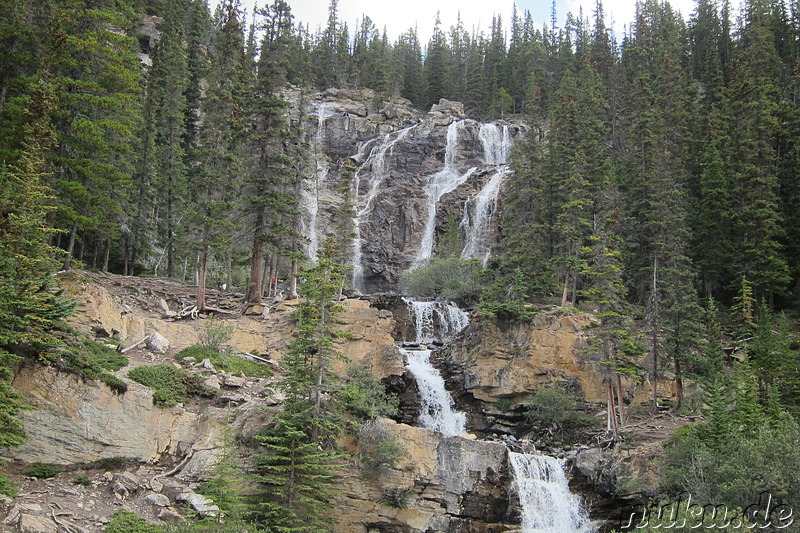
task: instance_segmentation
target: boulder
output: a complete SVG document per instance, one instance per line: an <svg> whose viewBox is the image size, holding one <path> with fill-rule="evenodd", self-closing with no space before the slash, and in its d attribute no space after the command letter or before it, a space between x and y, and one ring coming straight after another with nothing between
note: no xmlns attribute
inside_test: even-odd
<svg viewBox="0 0 800 533"><path fill-rule="evenodd" d="M164 336L157 332L154 332L147 338L146 343L147 348L151 351L157 353L164 353L168 350L169 346L169 342Z"/></svg>
<svg viewBox="0 0 800 533"><path fill-rule="evenodd" d="M29 514L21 514L17 526L17 531L20 533L56 533L59 529L56 523L49 517L38 516Z"/></svg>
<svg viewBox="0 0 800 533"><path fill-rule="evenodd" d="M162 507L170 507L171 503L168 497L162 494L157 493L153 493L146 496L146 501L147 501L155 506Z"/></svg>

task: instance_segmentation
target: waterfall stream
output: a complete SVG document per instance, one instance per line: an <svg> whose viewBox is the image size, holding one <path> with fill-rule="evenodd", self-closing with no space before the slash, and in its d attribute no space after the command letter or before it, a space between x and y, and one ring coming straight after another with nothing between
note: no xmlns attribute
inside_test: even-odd
<svg viewBox="0 0 800 533"><path fill-rule="evenodd" d="M464 246L461 253L462 260L474 257L480 261L485 268L490 256L492 243L492 219L496 210L500 191L503 183L510 172L508 166L500 166L479 193L469 200L465 207L459 227L464 235Z"/></svg>
<svg viewBox="0 0 800 533"><path fill-rule="evenodd" d="M563 461L550 456L535 454L508 453L513 470L522 509L522 533L589 533L592 529L581 508L580 500L570 492L565 474Z"/></svg>
<svg viewBox="0 0 800 533"><path fill-rule="evenodd" d="M316 262L319 243L317 228L317 217L319 210L319 191L326 181L328 174L328 163L324 151L325 121L335 114L334 104L330 102L320 102L317 108L317 129L313 145L316 170L313 178L303 185L299 201L300 206L304 215L300 217L301 233L305 240L306 255L312 262Z"/></svg>
<svg viewBox="0 0 800 533"><path fill-rule="evenodd" d="M445 160L444 168L430 176L428 185L426 187L428 206L428 213L419 250L415 259L413 267L419 266L432 256L436 223L437 206L441 198L446 194L454 190L469 179L478 168L473 167L463 174L458 171L455 165L458 150L459 132L463 127L465 120L452 122L448 127L446 139Z"/></svg>
<svg viewBox="0 0 800 533"><path fill-rule="evenodd" d="M366 159L356 172L354 180L354 198L357 204L362 203L362 207L358 210L354 220L353 259L353 274L352 279L354 287L361 288L363 284L362 245L360 227L361 222L372 210L380 189L388 174L386 166L386 156L392 154L394 146L405 138L416 125L385 135L378 146L373 146ZM364 200L360 201L361 176L369 169L369 175L368 179L369 189Z"/></svg>
<svg viewBox="0 0 800 533"><path fill-rule="evenodd" d="M452 397L445 387L445 383L440 373L430 362L431 350L421 349L404 349L400 348L407 361L406 367L415 377L421 399L421 411L419 422L423 427L454 436L463 433L466 428L466 414L457 410Z"/></svg>

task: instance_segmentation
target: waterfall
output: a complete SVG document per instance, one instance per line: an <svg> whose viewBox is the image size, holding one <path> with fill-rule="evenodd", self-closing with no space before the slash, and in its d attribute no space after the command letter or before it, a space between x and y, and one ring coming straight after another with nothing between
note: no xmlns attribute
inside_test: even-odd
<svg viewBox="0 0 800 533"><path fill-rule="evenodd" d="M305 215L300 217L301 233L305 240L306 255L312 263L316 261L319 244L317 229L317 217L319 210L319 193L320 189L327 179L328 171L327 161L324 152L325 121L335 114L334 104L330 102L321 102L317 107L317 129L314 141L314 154L316 166L316 171L313 178L304 184L299 201L300 206Z"/></svg>
<svg viewBox="0 0 800 533"><path fill-rule="evenodd" d="M509 132L509 127L506 125L501 128L496 124L492 123L481 124L479 136L484 152L484 163L487 165L503 165L507 164L512 146L512 142Z"/></svg>
<svg viewBox="0 0 800 533"><path fill-rule="evenodd" d="M437 204L443 196L452 191L465 182L473 175L477 168L473 167L463 174L459 173L455 166L455 161L457 157L459 130L463 128L465 121L455 121L448 126L446 139L445 164L443 169L430 176L429 181L426 187L428 206L428 213L419 250L416 257L412 268L416 268L432 256L436 223Z"/></svg>
<svg viewBox="0 0 800 533"><path fill-rule="evenodd" d="M496 166L495 172L478 193L469 199L465 207L459 227L461 232L464 236L464 246L461 255L464 260L474 257L480 260L485 268L490 256L492 241L492 220L496 209L500 191L503 183L510 172L507 162L513 145L507 124L501 128L496 124L489 123L481 125L479 136L484 152L483 160L486 166Z"/></svg>
<svg viewBox="0 0 800 533"><path fill-rule="evenodd" d="M406 367L415 377L421 399L421 407L420 422L423 427L442 432L449 435L459 435L466 430L466 414L455 409L454 401L445 387L444 381L440 373L430 362L431 350L415 350L399 349L405 355L407 362Z"/></svg>
<svg viewBox="0 0 800 533"><path fill-rule="evenodd" d="M587 533L592 530L588 518L584 515L578 498L570 492L564 470L564 461L550 456L509 452L510 459L522 509L522 533Z"/></svg>
<svg viewBox="0 0 800 533"><path fill-rule="evenodd" d="M363 206L357 212L354 222L353 257L353 287L362 287L363 279L363 273L360 225L364 217L369 215L374 207L374 202L388 173L386 167L386 156L392 154L394 146L405 138L416 125L414 125L386 135L378 146L373 146L365 161L356 171L354 179L354 201L358 206L362 178L362 174L369 170L368 179L369 189L363 202Z"/></svg>
<svg viewBox="0 0 800 533"><path fill-rule="evenodd" d="M492 241L492 220L497 207L501 186L510 172L509 167L501 166L477 194L467 202L459 227L464 236L464 247L461 253L463 259L474 257L480 260L485 268L490 256Z"/></svg>
<svg viewBox="0 0 800 533"><path fill-rule="evenodd" d="M414 343L419 344L429 344L435 341L448 341L469 325L469 314L452 304L435 301L419 301L403 298L408 307L410 316L413 320L415 325L415 336Z"/></svg>

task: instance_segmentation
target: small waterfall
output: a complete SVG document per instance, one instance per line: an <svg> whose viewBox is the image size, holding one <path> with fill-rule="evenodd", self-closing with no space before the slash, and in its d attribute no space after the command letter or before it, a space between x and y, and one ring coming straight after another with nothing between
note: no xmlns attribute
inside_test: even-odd
<svg viewBox="0 0 800 533"><path fill-rule="evenodd" d="M508 451L522 508L522 533L589 533L592 529L581 508L579 499L570 492L564 470L563 461L546 455L516 453Z"/></svg>
<svg viewBox="0 0 800 533"><path fill-rule="evenodd" d="M471 168L464 174L459 173L455 166L455 161L457 157L459 130L463 128L465 121L455 121L448 126L444 168L438 172L430 176L428 185L426 187L428 206L428 213L419 250L416 257L412 268L416 268L432 256L438 203L444 195L454 190L469 179L476 172L476 167Z"/></svg>
<svg viewBox="0 0 800 533"><path fill-rule="evenodd" d="M420 422L423 427L442 432L449 435L459 435L466 430L466 414L456 410L452 397L446 389L444 381L440 373L430 362L431 350L415 350L399 349L405 355L407 362L406 368L415 376L421 399L421 407Z"/></svg>
<svg viewBox="0 0 800 533"><path fill-rule="evenodd" d="M416 337L413 341L417 344L428 344L438 341L444 342L449 340L466 328L469 323L469 314L452 304L435 301L417 301L404 298L409 310L409 314L414 320Z"/></svg>
<svg viewBox="0 0 800 533"><path fill-rule="evenodd" d="M308 181L303 187L299 201L300 206L305 215L300 217L301 233L306 241L306 255L311 262L316 262L319 240L317 230L317 217L319 210L319 191L327 179L328 171L327 159L324 154L325 121L335 114L334 104L330 102L321 102L317 107L317 130L314 141L314 152L316 167L316 171L313 179Z"/></svg>
<svg viewBox="0 0 800 533"><path fill-rule="evenodd" d="M369 189L363 202L363 207L357 211L354 221L353 258L353 286L357 288L361 287L363 283L363 273L360 226L361 221L364 217L369 215L374 207L374 202L385 179L388 175L386 168L386 156L392 154L394 146L405 138L416 125L386 135L377 147L373 146L367 158L356 172L354 180L354 200L358 205L362 178L362 174L369 172L367 181L369 185Z"/></svg>
<svg viewBox="0 0 800 533"><path fill-rule="evenodd" d="M464 236L464 247L461 254L462 259L473 257L479 259L485 268L491 253L492 237L492 220L497 207L501 186L510 172L509 167L501 166L492 177L488 180L479 193L469 200L465 206L464 212L459 227Z"/></svg>
<svg viewBox="0 0 800 533"><path fill-rule="evenodd" d="M512 141L509 132L509 127L506 125L501 128L496 124L492 123L486 123L481 125L479 133L479 138L482 144L484 151L484 163L487 165L504 165L508 163L508 159L512 148Z"/></svg>

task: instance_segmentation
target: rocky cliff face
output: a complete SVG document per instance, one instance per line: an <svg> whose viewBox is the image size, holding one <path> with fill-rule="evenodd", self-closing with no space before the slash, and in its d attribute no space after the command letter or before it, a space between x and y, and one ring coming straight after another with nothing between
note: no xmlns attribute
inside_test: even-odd
<svg viewBox="0 0 800 533"><path fill-rule="evenodd" d="M350 251L354 268L354 284L365 293L395 289L401 272L431 256L450 219L458 224L463 253L485 261L495 233L500 189L509 171L507 165L511 147L530 132L525 124L502 122L483 124L465 117L462 103L443 101L422 115L402 99L378 104L372 91L333 90L309 95L294 90L285 94L292 104L292 120L305 122L306 142L315 159L314 178L307 184L301 203L304 214L301 228L308 241L307 254L313 258L322 240L336 231L335 212L350 197L355 209L353 223L356 235ZM342 170L348 163L356 169L352 177Z"/></svg>

